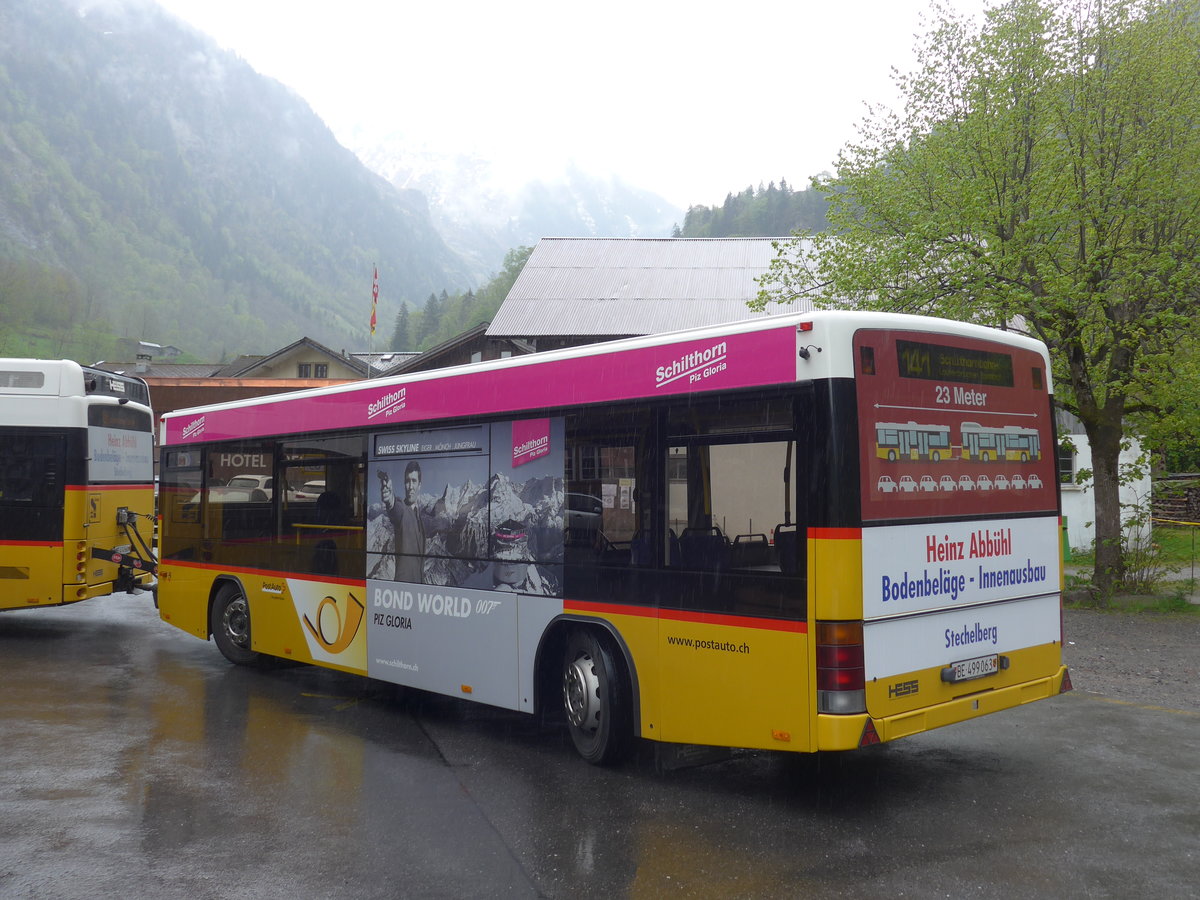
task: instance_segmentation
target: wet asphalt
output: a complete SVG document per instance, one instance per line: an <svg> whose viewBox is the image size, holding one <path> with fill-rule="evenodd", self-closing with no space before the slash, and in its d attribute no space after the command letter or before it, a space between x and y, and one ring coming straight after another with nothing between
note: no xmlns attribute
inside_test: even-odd
<svg viewBox="0 0 1200 900"><path fill-rule="evenodd" d="M810 757L741 753L705 766L664 771L653 746L645 743L632 763L607 771L579 761L558 724L307 667L236 668L213 648L158 621L149 598L120 595L60 609L28 610L0 615L0 898L152 897L156 898L481 897L1195 897L1200 880L1200 713L1121 700L1083 691L851 755Z"/></svg>

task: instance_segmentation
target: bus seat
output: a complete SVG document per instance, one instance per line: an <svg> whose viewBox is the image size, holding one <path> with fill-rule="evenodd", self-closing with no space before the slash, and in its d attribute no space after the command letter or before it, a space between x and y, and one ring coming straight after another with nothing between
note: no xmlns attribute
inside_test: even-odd
<svg viewBox="0 0 1200 900"><path fill-rule="evenodd" d="M630 541L630 566L649 566L654 564L653 547L650 536L639 530Z"/></svg>
<svg viewBox="0 0 1200 900"><path fill-rule="evenodd" d="M800 557L800 533L797 524L779 524L775 530L775 545L781 571L785 574L798 574Z"/></svg>
<svg viewBox="0 0 1200 900"><path fill-rule="evenodd" d="M727 563L728 541L716 526L705 528L686 527L679 538L680 555L683 568L688 569L713 571L725 568Z"/></svg>
<svg viewBox="0 0 1200 900"><path fill-rule="evenodd" d="M766 534L756 533L754 534L742 534L735 536L732 545L732 565L736 568L748 568L769 566L772 561L769 543Z"/></svg>
<svg viewBox="0 0 1200 900"><path fill-rule="evenodd" d="M342 513L340 496L334 492L326 491L318 496L316 502L316 524L333 525L341 524Z"/></svg>

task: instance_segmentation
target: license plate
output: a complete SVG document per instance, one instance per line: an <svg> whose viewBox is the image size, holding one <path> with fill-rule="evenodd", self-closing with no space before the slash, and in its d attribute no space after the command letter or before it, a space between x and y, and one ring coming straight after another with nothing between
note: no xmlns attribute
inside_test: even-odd
<svg viewBox="0 0 1200 900"><path fill-rule="evenodd" d="M942 681L954 683L985 677L996 673L999 669L999 658L997 654L955 662L942 670Z"/></svg>

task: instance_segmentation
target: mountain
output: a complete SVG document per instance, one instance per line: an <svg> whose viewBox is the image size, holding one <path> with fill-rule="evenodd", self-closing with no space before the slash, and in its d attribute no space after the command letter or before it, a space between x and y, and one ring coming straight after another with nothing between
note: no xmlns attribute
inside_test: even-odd
<svg viewBox="0 0 1200 900"><path fill-rule="evenodd" d="M34 334L59 335L63 355L104 355L103 340L132 337L173 344L201 358L275 349L305 334L336 348L366 346L373 266L380 267L380 322L390 322L402 303L419 304L431 291L462 290L477 283L473 266L449 248L436 231L424 196L417 190L399 189L365 167L330 131L302 99L148 1L73 3L62 0L0 0L0 354L21 355Z"/></svg>
<svg viewBox="0 0 1200 900"><path fill-rule="evenodd" d="M470 262L479 280L498 271L507 252L515 247L535 245L541 237L667 237L685 213L654 193L628 185L618 177L589 174L572 165L560 173L525 182L502 177L494 164L470 152L445 153L401 131L370 132L361 129L342 137L365 164L400 189L418 189L429 198L432 219L449 246Z"/></svg>

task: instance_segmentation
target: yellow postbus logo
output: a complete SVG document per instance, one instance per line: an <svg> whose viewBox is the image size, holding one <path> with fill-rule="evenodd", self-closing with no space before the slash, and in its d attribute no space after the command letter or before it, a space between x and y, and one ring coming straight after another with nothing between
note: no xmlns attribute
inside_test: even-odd
<svg viewBox="0 0 1200 900"><path fill-rule="evenodd" d="M327 595L318 603L315 615L315 623L307 614L303 616L303 623L314 640L329 654L338 654L350 647L360 628L365 614L365 608L362 602L352 594L348 592L344 601L340 604L334 597Z"/></svg>

